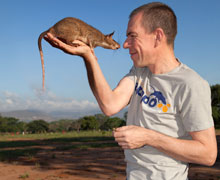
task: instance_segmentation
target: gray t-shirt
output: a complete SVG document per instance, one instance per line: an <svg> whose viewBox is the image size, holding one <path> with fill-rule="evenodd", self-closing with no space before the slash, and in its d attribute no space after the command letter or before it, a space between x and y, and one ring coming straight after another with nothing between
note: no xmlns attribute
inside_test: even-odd
<svg viewBox="0 0 220 180"><path fill-rule="evenodd" d="M148 68L139 68L133 67L126 76L133 80L135 85L135 89L131 99L128 111L127 125L135 125L151 129L170 136L181 139L191 139L189 132L203 130L214 126L211 108L211 96L209 84L204 80L194 71L182 63L171 72L164 74L152 74ZM132 150L125 150L125 159L127 163L127 180L141 180L145 179L150 180L186 180L188 173L188 164L174 159L150 146L144 146L144 147Z"/></svg>

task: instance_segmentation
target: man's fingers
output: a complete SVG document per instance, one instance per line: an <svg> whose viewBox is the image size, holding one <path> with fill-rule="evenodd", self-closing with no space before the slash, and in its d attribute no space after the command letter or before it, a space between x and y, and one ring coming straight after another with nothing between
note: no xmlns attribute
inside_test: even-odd
<svg viewBox="0 0 220 180"><path fill-rule="evenodd" d="M81 41L77 40L72 41L73 44L77 44L82 46L85 45L87 45Z"/></svg>
<svg viewBox="0 0 220 180"><path fill-rule="evenodd" d="M60 45L59 39L58 42L56 38L53 38L46 36L43 38L52 46L56 48L59 48L60 47L59 43Z"/></svg>
<svg viewBox="0 0 220 180"><path fill-rule="evenodd" d="M86 57L84 56L90 57L91 54L97 59L95 56L94 50L86 44L81 41L77 40L74 40L71 45L71 43L66 43L61 40L60 40L52 35L51 33L47 33L45 37L44 38L47 42L51 44L51 46L52 46L61 50L68 54L81 56L82 57Z"/></svg>
<svg viewBox="0 0 220 180"><path fill-rule="evenodd" d="M62 42L62 41L55 37L50 33L46 33L48 34L43 38L48 42L54 47L59 47L57 48L61 47L64 47L66 44Z"/></svg>
<svg viewBox="0 0 220 180"><path fill-rule="evenodd" d="M133 127L131 126L124 126L114 129L113 134L115 138L124 137L124 132L129 129Z"/></svg>
<svg viewBox="0 0 220 180"><path fill-rule="evenodd" d="M76 52L76 50L72 48L74 47L72 46L71 46L63 42L57 38L52 35L51 33L47 33L47 35L43 38L48 42L54 47L62 50L66 53L71 54L75 54ZM77 40L77 44L79 44L78 42Z"/></svg>
<svg viewBox="0 0 220 180"><path fill-rule="evenodd" d="M46 40L52 42L54 42L52 43L58 46L61 47L69 46L68 45L52 35L51 33L47 33L47 35L45 37ZM71 44L75 45L75 44L79 46L87 45L81 41L77 40L75 40L71 42L73 43Z"/></svg>
<svg viewBox="0 0 220 180"><path fill-rule="evenodd" d="M116 140L114 141L120 142L124 142L124 138L122 137L118 137L114 139Z"/></svg>
<svg viewBox="0 0 220 180"><path fill-rule="evenodd" d="M123 126L115 129L115 131L124 131L130 129L134 127L133 125L129 125L127 126Z"/></svg>
<svg viewBox="0 0 220 180"><path fill-rule="evenodd" d="M51 33L47 33L46 36L49 40L53 40L53 41L57 39L57 38L54 37Z"/></svg>

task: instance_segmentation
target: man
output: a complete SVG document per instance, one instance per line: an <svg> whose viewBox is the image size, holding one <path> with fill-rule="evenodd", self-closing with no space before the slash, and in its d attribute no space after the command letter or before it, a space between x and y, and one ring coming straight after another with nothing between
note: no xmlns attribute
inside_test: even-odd
<svg viewBox="0 0 220 180"><path fill-rule="evenodd" d="M118 143L125 151L125 159L127 163L127 180L186 180L188 171L188 163L196 163L210 166L214 164L217 154L217 149L215 133L211 111L210 89L208 83L201 78L198 74L182 63L174 56L174 41L177 31L176 17L171 8L164 4L160 3L151 3L142 6L134 10L131 14L127 29L127 37L123 47L128 49L134 64L130 72L122 79L114 90L110 88L104 77L94 54L93 50L78 40L79 47L72 47L65 44L48 34L46 38L52 45L61 49L65 52L83 57L87 70L89 83L100 107L105 114L110 116L118 112L129 104L127 126L116 129L113 133L115 139Z"/></svg>

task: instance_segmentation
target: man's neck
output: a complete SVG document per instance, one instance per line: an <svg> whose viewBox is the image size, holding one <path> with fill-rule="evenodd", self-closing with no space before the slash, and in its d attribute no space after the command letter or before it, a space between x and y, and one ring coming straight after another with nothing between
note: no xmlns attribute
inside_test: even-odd
<svg viewBox="0 0 220 180"><path fill-rule="evenodd" d="M149 65L148 67L153 74L162 74L167 73L171 71L180 65L180 62L175 58L174 53L172 53L166 56L158 56L155 60L155 64Z"/></svg>

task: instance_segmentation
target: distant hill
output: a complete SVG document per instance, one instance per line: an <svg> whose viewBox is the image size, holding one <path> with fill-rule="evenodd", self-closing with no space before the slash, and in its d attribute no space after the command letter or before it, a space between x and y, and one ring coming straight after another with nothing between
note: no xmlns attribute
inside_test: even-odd
<svg viewBox="0 0 220 180"><path fill-rule="evenodd" d="M2 117L3 116L6 117L14 117L21 120L22 121L29 122L29 121L42 119L46 121L50 122L55 120L55 118L51 116L47 113L41 111L35 110L15 110L17 111L1 112Z"/></svg>
<svg viewBox="0 0 220 180"><path fill-rule="evenodd" d="M0 113L3 117L14 117L22 121L29 122L33 120L37 120L41 119L46 121L49 122L58 120L63 119L77 119L81 117L89 115L93 115L101 113L101 111L82 112L70 111L57 111L47 112L36 110L15 110L17 111L1 112ZM126 109L123 110L115 115L116 116L122 118L124 117L124 113L128 110Z"/></svg>

